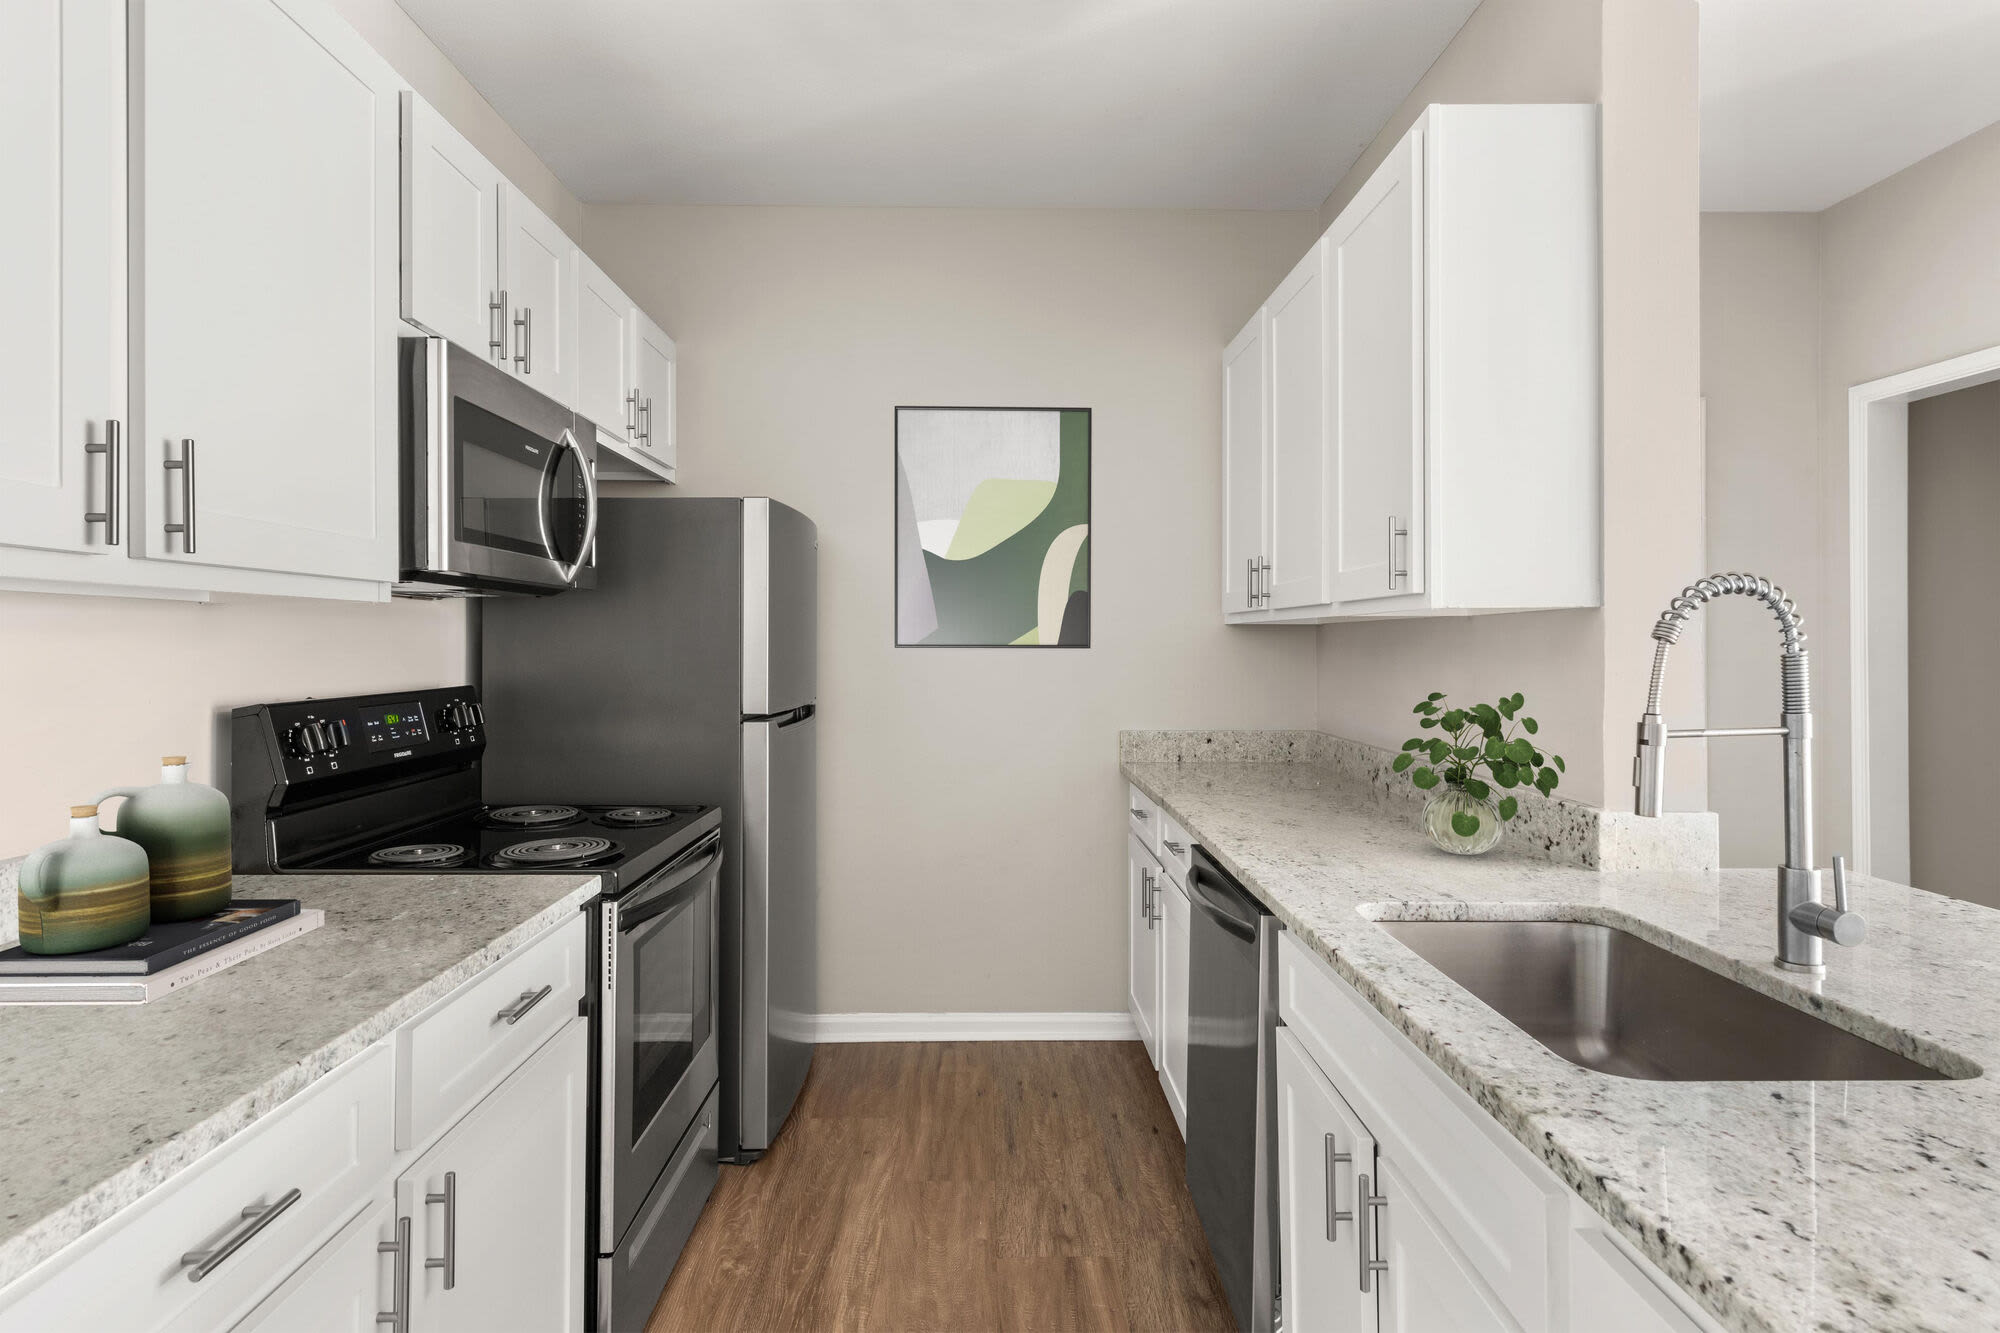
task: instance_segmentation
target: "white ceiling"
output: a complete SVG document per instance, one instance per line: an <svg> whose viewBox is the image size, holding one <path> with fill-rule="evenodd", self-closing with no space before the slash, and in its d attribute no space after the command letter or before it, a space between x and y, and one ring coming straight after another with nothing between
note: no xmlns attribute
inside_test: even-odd
<svg viewBox="0 0 2000 1333"><path fill-rule="evenodd" d="M1477 0L602 0L398 0L408 13L571 189L588 202L997 206L1315 208L1366 146L1474 8Z"/></svg>
<svg viewBox="0 0 2000 1333"><path fill-rule="evenodd" d="M1715 211L1819 211L2000 119L2000 0L1701 0L1700 21L1703 209Z"/></svg>

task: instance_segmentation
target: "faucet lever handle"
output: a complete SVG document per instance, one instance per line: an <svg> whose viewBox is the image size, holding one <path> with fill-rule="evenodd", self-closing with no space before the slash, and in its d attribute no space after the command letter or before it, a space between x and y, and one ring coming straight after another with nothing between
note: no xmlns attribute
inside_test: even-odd
<svg viewBox="0 0 2000 1333"><path fill-rule="evenodd" d="M1846 855L1837 854L1832 857L1832 878L1834 897L1834 905L1839 912L1846 913L1850 910L1847 877Z"/></svg>

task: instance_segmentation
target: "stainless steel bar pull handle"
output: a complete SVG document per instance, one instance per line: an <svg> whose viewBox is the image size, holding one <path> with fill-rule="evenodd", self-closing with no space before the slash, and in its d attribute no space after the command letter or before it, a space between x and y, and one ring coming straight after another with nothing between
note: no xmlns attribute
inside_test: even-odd
<svg viewBox="0 0 2000 1333"><path fill-rule="evenodd" d="M1135 818L1143 820L1147 818L1147 812L1141 808L1129 808L1129 813Z"/></svg>
<svg viewBox="0 0 2000 1333"><path fill-rule="evenodd" d="M181 458L163 460L165 470L181 472L182 522L165 522L163 529L165 534L181 534L184 554L195 554L197 549L196 510L197 502L196 483L195 442L192 438L183 438Z"/></svg>
<svg viewBox="0 0 2000 1333"><path fill-rule="evenodd" d="M396 1240L392 1242L378 1242L377 1252L395 1255L392 1280L391 1309L376 1315L376 1324L389 1324L396 1333L409 1333L411 1220L401 1216L396 1223Z"/></svg>
<svg viewBox="0 0 2000 1333"><path fill-rule="evenodd" d="M1184 844L1173 840L1163 840L1163 844L1167 850L1176 856L1184 855L1185 849Z"/></svg>
<svg viewBox="0 0 2000 1333"><path fill-rule="evenodd" d="M444 1189L440 1192L426 1192L425 1205L443 1204L444 1210L444 1254L442 1258L426 1257L425 1269L441 1269L443 1273L443 1286L446 1291L455 1288L456 1255L456 1171L446 1171L444 1178ZM546 987L539 995L545 995L549 991Z"/></svg>
<svg viewBox="0 0 2000 1333"><path fill-rule="evenodd" d="M501 289L489 303L489 353L495 359L505 360L505 335L508 319L507 314L509 298L507 290Z"/></svg>
<svg viewBox="0 0 2000 1333"><path fill-rule="evenodd" d="M1336 1165L1343 1163L1352 1164L1352 1154L1336 1151L1335 1134L1325 1133L1323 1146L1326 1208L1326 1238L1330 1243L1336 1239L1337 1222L1354 1220L1353 1210L1340 1210L1335 1207L1337 1199Z"/></svg>
<svg viewBox="0 0 2000 1333"><path fill-rule="evenodd" d="M514 1025L531 1010L552 993L552 985L546 983L539 990L523 991L516 1001L496 1013L494 1021Z"/></svg>
<svg viewBox="0 0 2000 1333"><path fill-rule="evenodd" d="M1407 539L1409 532L1407 528L1399 525L1397 516L1391 514L1388 519L1388 586L1394 590L1399 581L1408 579L1409 570L1405 567L1399 567L1397 557L1398 539Z"/></svg>
<svg viewBox="0 0 2000 1333"><path fill-rule="evenodd" d="M105 524L105 545L112 546L120 545L121 430L119 421L106 419L103 442L86 443L86 454L106 454L104 510L87 512L84 517L86 524Z"/></svg>
<svg viewBox="0 0 2000 1333"><path fill-rule="evenodd" d="M1378 1257L1380 1253L1380 1218L1373 1215L1379 1210L1386 1209L1388 1201L1385 1196L1372 1193L1369 1175L1363 1173L1358 1179L1356 1202L1360 1215L1358 1221L1359 1290L1365 1293L1370 1292L1373 1274L1386 1273L1389 1266L1387 1261ZM1370 1241L1371 1222L1374 1235L1372 1246Z"/></svg>
<svg viewBox="0 0 2000 1333"><path fill-rule="evenodd" d="M517 333L517 349L513 359L523 374L532 374L532 309L524 306L513 322Z"/></svg>
<svg viewBox="0 0 2000 1333"><path fill-rule="evenodd" d="M628 438L636 442L640 438L639 429L639 412L638 393L635 389L626 395L625 402L627 413L626 427Z"/></svg>
<svg viewBox="0 0 2000 1333"><path fill-rule="evenodd" d="M1259 558L1259 598L1262 605L1268 606L1271 599L1271 574L1273 567L1272 562L1267 558Z"/></svg>
<svg viewBox="0 0 2000 1333"><path fill-rule="evenodd" d="M293 1187L271 1204L255 1204L244 1207L241 1212L242 1224L213 1249L187 1252L181 1257L181 1264L189 1269L187 1276L190 1282L202 1281L287 1210L298 1202L302 1196L300 1188Z"/></svg>
<svg viewBox="0 0 2000 1333"><path fill-rule="evenodd" d="M650 449L652 437L652 421L653 401L651 396L647 396L640 407L642 428L640 434L641 441Z"/></svg>

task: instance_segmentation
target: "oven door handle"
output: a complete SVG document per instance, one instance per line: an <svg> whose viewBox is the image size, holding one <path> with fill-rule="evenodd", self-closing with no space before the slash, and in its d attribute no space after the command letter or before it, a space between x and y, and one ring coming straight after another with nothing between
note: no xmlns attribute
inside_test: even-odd
<svg viewBox="0 0 2000 1333"><path fill-rule="evenodd" d="M566 449L574 454L584 482L586 497L586 528L574 563L565 564L559 557L550 531L549 510L554 501L553 483L555 475L554 455L549 470L550 486L548 502L539 507L538 515L541 539L565 586L573 585L585 565L591 557L599 519L599 498L595 476L590 463L571 429L565 428L557 441L558 449Z"/></svg>
<svg viewBox="0 0 2000 1333"><path fill-rule="evenodd" d="M715 830L693 847L685 851L631 898L617 902L617 929L620 934L627 933L646 921L663 914L677 905L682 890L707 876L721 863L723 855L721 830Z"/></svg>

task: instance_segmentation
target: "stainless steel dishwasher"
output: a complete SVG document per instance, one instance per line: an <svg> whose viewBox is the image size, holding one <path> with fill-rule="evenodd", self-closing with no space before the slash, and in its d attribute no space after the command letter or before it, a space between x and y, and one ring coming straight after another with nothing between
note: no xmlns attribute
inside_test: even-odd
<svg viewBox="0 0 2000 1333"><path fill-rule="evenodd" d="M1193 912L1190 944L1186 1170L1189 1187L1238 1327L1248 1333L1272 1333L1276 1325L1278 1280L1275 1132L1276 920L1199 846L1194 847L1188 882Z"/></svg>

